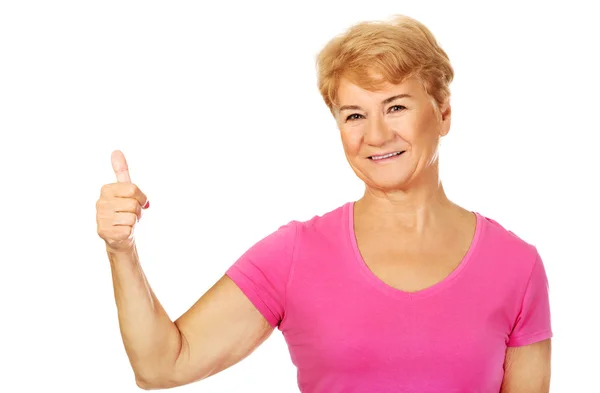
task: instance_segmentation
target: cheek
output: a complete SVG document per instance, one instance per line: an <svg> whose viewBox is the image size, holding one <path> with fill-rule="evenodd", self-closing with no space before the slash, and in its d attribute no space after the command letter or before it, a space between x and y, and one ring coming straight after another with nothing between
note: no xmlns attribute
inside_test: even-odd
<svg viewBox="0 0 600 393"><path fill-rule="evenodd" d="M342 129L340 133L343 146L344 149L347 154L353 155L358 153L360 149L362 138L361 130L357 127L350 129Z"/></svg>
<svg viewBox="0 0 600 393"><path fill-rule="evenodd" d="M417 150L425 148L431 144L432 137L435 140L435 124L426 116L415 112L405 116L390 116L387 120L388 127L395 131L396 135L405 142L410 145L413 150Z"/></svg>
<svg viewBox="0 0 600 393"><path fill-rule="evenodd" d="M386 124L388 128L394 131L396 138L398 138L408 145L413 146L418 139L420 127L418 123L414 119L407 116L391 116L386 119Z"/></svg>

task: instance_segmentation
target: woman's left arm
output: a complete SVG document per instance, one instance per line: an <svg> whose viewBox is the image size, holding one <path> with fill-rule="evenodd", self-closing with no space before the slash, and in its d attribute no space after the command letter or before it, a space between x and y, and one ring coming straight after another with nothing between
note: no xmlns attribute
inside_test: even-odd
<svg viewBox="0 0 600 393"><path fill-rule="evenodd" d="M504 376L500 393L549 393L550 387L551 365L551 338L531 344L517 347L508 347L504 364Z"/></svg>

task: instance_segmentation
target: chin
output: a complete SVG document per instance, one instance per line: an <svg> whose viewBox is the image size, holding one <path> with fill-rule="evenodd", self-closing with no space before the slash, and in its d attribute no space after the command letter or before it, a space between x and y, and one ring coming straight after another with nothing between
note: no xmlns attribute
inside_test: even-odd
<svg viewBox="0 0 600 393"><path fill-rule="evenodd" d="M394 176L371 176L367 179L363 179L367 185L371 188L383 191L390 191L403 190L407 188L409 184L409 177L398 174Z"/></svg>

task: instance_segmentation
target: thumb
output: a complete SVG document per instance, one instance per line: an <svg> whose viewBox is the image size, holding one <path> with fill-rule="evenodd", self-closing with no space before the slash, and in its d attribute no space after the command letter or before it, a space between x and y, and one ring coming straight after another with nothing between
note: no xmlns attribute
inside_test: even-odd
<svg viewBox="0 0 600 393"><path fill-rule="evenodd" d="M122 182L131 183L130 175L129 174L128 165L124 155L120 150L114 150L111 155L111 160L112 166L116 176L118 182Z"/></svg>

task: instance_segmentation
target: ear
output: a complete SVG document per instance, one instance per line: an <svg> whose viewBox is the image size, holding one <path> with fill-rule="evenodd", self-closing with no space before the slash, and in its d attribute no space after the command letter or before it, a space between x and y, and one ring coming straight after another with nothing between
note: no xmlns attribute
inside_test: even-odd
<svg viewBox="0 0 600 393"><path fill-rule="evenodd" d="M451 122L451 109L450 100L448 99L444 105L440 108L440 124L441 122L440 135L441 137L445 136L449 133Z"/></svg>

